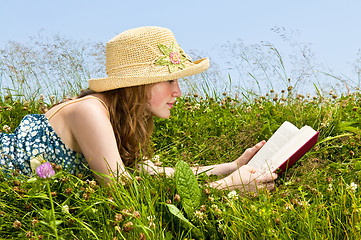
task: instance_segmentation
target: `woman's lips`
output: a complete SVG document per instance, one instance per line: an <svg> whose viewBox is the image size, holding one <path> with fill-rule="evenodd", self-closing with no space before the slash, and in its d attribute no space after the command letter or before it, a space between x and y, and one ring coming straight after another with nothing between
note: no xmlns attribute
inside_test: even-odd
<svg viewBox="0 0 361 240"><path fill-rule="evenodd" d="M171 103L167 103L167 105L171 108L173 108L173 106L175 102Z"/></svg>

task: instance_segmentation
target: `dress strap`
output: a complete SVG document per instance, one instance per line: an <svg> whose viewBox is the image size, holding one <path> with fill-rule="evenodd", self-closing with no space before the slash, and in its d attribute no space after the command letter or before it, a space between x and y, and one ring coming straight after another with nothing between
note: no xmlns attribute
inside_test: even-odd
<svg viewBox="0 0 361 240"><path fill-rule="evenodd" d="M104 106L106 108L108 115L109 118L109 110L107 106L104 101L97 97L93 96L89 96L91 95L87 96L77 99L67 102L63 105L54 111L48 118L49 121L58 111L59 111L66 106L71 104L74 103L87 99L90 99L91 98L99 100Z"/></svg>

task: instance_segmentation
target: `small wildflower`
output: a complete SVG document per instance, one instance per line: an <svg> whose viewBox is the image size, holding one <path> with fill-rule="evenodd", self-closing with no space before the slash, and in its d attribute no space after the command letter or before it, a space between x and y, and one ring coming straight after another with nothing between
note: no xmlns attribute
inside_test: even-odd
<svg viewBox="0 0 361 240"><path fill-rule="evenodd" d="M175 194L174 199L173 198L174 202L180 202L181 198L180 200L180 195L179 194Z"/></svg>
<svg viewBox="0 0 361 240"><path fill-rule="evenodd" d="M139 182L143 179L139 176L135 176L135 180L137 180Z"/></svg>
<svg viewBox="0 0 361 240"><path fill-rule="evenodd" d="M352 192L355 192L357 189L358 185L353 182L352 183L351 182L349 186L347 183L346 188Z"/></svg>
<svg viewBox="0 0 361 240"><path fill-rule="evenodd" d="M153 215L149 216L147 218L149 222L149 227L153 227L154 229L155 225L154 220L157 218Z"/></svg>
<svg viewBox="0 0 361 240"><path fill-rule="evenodd" d="M203 203L203 205L201 205L200 210L201 212L205 212L206 211L206 207Z"/></svg>
<svg viewBox="0 0 361 240"><path fill-rule="evenodd" d="M122 214L120 213L116 213L114 217L114 222L115 226L118 222L122 222L123 220L124 219Z"/></svg>
<svg viewBox="0 0 361 240"><path fill-rule="evenodd" d="M55 173L55 172L49 162L47 162L40 165L40 166L36 168L36 171L39 176L39 177L44 179L52 177Z"/></svg>
<svg viewBox="0 0 361 240"><path fill-rule="evenodd" d="M28 231L25 236L28 237L32 237L33 235L34 234L30 231Z"/></svg>
<svg viewBox="0 0 361 240"><path fill-rule="evenodd" d="M87 192L83 194L84 201L85 200L89 200L90 197L90 193Z"/></svg>
<svg viewBox="0 0 361 240"><path fill-rule="evenodd" d="M172 201L169 199L167 199L166 202L168 204L172 204Z"/></svg>
<svg viewBox="0 0 361 240"><path fill-rule="evenodd" d="M236 191L234 190L230 192L229 192L227 196L228 196L229 199L233 200L237 200L238 199L238 195Z"/></svg>
<svg viewBox="0 0 361 240"><path fill-rule="evenodd" d="M196 210L195 213L194 213L197 218L202 221L202 219L203 221L206 216L207 218L207 215L202 212L198 210Z"/></svg>
<svg viewBox="0 0 361 240"><path fill-rule="evenodd" d="M32 227L35 227L38 223L39 222L37 218L35 218L31 220L31 223Z"/></svg>
<svg viewBox="0 0 361 240"><path fill-rule="evenodd" d="M69 206L68 205L64 205L63 207L62 205L62 212L66 214L69 214Z"/></svg>
<svg viewBox="0 0 361 240"><path fill-rule="evenodd" d="M130 221L126 223L123 225L123 230L126 232L128 232L134 229L134 224Z"/></svg>
<svg viewBox="0 0 361 240"><path fill-rule="evenodd" d="M144 233L140 233L139 240L146 240L146 237Z"/></svg>
<svg viewBox="0 0 361 240"><path fill-rule="evenodd" d="M88 182L89 186L92 188L96 187L97 185L96 181L92 180Z"/></svg>
<svg viewBox="0 0 361 240"><path fill-rule="evenodd" d="M132 214L131 213L131 211L127 209L123 209L122 212L128 215Z"/></svg>
<svg viewBox="0 0 361 240"><path fill-rule="evenodd" d="M277 225L281 224L280 223L280 219L279 218L275 218L275 220L274 220Z"/></svg>
<svg viewBox="0 0 361 240"><path fill-rule="evenodd" d="M141 216L139 212L137 211L133 211L133 217L138 218L142 217Z"/></svg>
<svg viewBox="0 0 361 240"><path fill-rule="evenodd" d="M11 128L9 127L11 126L5 125L4 124L3 129L6 133L10 132Z"/></svg>
<svg viewBox="0 0 361 240"><path fill-rule="evenodd" d="M66 195L70 195L72 192L73 191L71 187L67 187L69 188L65 189L65 193Z"/></svg>
<svg viewBox="0 0 361 240"><path fill-rule="evenodd" d="M13 227L16 229L20 229L22 225L20 221L16 220L15 222L14 220Z"/></svg>
<svg viewBox="0 0 361 240"><path fill-rule="evenodd" d="M212 192L211 191L209 188L205 188L204 191L205 194L208 195Z"/></svg>
<svg viewBox="0 0 361 240"><path fill-rule="evenodd" d="M288 210L292 210L292 205L288 203L285 204L285 209Z"/></svg>
<svg viewBox="0 0 361 240"><path fill-rule="evenodd" d="M57 195L57 192L51 192L51 196L54 197L58 196Z"/></svg>
<svg viewBox="0 0 361 240"><path fill-rule="evenodd" d="M290 91L294 88L291 86L290 86L286 89L289 91Z"/></svg>

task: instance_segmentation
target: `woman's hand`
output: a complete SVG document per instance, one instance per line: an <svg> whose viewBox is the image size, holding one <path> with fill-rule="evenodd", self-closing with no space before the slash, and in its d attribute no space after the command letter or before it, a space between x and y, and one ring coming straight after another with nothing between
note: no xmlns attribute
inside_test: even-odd
<svg viewBox="0 0 361 240"><path fill-rule="evenodd" d="M258 169L247 165L244 165L232 173L228 176L222 179L212 183L213 187L220 189L227 189L231 190L234 189L238 189L244 192L252 192L257 193L258 189L265 189L272 190L274 187L274 180L279 176L275 173L269 174L271 173L266 173L262 174Z"/></svg>
<svg viewBox="0 0 361 240"><path fill-rule="evenodd" d="M263 147L266 142L264 139L263 141L262 141L258 143L254 146L252 148L248 148L240 157L233 162L233 164L235 167L235 169L237 169L242 166L248 163L253 156Z"/></svg>

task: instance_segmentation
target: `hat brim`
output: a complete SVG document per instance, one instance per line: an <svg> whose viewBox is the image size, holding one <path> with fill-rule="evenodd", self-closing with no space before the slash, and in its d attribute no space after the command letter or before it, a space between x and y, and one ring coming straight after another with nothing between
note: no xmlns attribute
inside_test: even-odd
<svg viewBox="0 0 361 240"><path fill-rule="evenodd" d="M88 80L90 89L96 92L101 92L115 89L120 88L136 86L149 84L166 81L178 79L183 77L190 76L203 72L209 68L209 58L205 58L192 62L192 65L180 70L171 73L167 70L162 73L159 72L142 76L110 76L105 78L93 79ZM168 66L158 66L162 68L168 69Z"/></svg>

